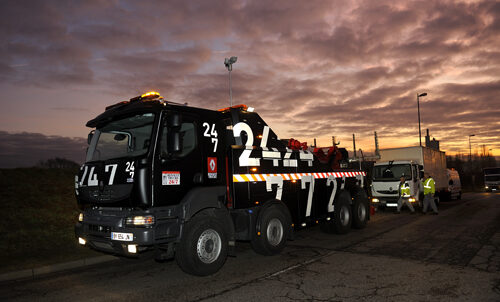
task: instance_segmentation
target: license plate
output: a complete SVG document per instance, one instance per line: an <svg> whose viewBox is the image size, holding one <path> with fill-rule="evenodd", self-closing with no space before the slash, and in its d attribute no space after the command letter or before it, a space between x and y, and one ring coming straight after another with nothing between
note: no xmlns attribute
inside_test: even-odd
<svg viewBox="0 0 500 302"><path fill-rule="evenodd" d="M125 233L111 232L111 238L112 240L123 241L133 241L133 233Z"/></svg>
<svg viewBox="0 0 500 302"><path fill-rule="evenodd" d="M397 203L387 203L386 206L389 207L397 207Z"/></svg>

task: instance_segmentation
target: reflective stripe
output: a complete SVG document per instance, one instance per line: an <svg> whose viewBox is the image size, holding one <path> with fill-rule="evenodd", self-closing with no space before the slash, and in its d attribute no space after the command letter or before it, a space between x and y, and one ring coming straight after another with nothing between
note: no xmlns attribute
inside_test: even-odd
<svg viewBox="0 0 500 302"><path fill-rule="evenodd" d="M343 177L354 177L357 175L367 176L365 172L316 172L312 173L293 173L271 174L233 174L233 182L254 182L265 181L270 176L281 176L285 180L297 180L301 179L301 176L312 176L316 179L324 179L330 176L334 176L338 178Z"/></svg>

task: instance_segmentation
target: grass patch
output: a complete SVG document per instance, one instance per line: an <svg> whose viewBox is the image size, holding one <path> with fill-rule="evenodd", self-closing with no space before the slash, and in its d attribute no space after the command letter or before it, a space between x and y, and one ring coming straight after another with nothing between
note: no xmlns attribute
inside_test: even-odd
<svg viewBox="0 0 500 302"><path fill-rule="evenodd" d="M2 216L0 220L0 273L38 267L51 264L81 259L86 257L97 256L102 254L78 246L74 234L74 226L79 212L74 194L74 176L77 171L72 169L17 168L19 169L0 169L0 212Z"/></svg>

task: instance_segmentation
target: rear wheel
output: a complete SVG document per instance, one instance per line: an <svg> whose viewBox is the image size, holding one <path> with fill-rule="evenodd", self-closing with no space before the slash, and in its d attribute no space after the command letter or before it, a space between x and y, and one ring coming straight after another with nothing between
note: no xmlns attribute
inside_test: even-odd
<svg viewBox="0 0 500 302"><path fill-rule="evenodd" d="M353 219L352 223L355 228L361 229L366 227L369 217L369 202L368 198L366 194L363 190L359 190L355 195L353 201L352 209Z"/></svg>
<svg viewBox="0 0 500 302"><path fill-rule="evenodd" d="M251 242L251 245L255 252L264 255L272 255L280 253L285 247L287 238L289 237L290 225L291 224L285 212L278 206L273 205L267 208L261 213L260 220L260 231Z"/></svg>
<svg viewBox="0 0 500 302"><path fill-rule="evenodd" d="M352 222L351 207L350 203L351 199L351 196L348 192L344 191L339 195L334 204L334 211L333 220L326 221L321 224L321 230L327 233L331 233L344 234L349 232L351 228Z"/></svg>
<svg viewBox="0 0 500 302"><path fill-rule="evenodd" d="M223 226L219 224L215 217L199 214L192 218L186 223L181 241L177 246L175 256L177 262L182 270L190 274L201 276L206 276L215 273L222 267L225 262L227 257L228 245L227 236Z"/></svg>

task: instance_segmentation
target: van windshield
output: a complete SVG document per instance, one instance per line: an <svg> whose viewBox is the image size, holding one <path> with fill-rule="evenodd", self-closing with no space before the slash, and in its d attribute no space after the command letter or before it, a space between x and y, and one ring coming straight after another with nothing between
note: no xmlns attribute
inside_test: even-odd
<svg viewBox="0 0 500 302"><path fill-rule="evenodd" d="M96 129L87 152L86 162L95 161L99 161L117 158L139 156L147 153L151 144L151 136L155 117L153 113L145 113L113 121L100 128Z"/></svg>
<svg viewBox="0 0 500 302"><path fill-rule="evenodd" d="M405 176L406 180L411 180L412 178L411 170L411 166L407 164L396 164L392 165L388 164L389 165L381 165L373 167L373 180L384 181L399 181L401 176Z"/></svg>

